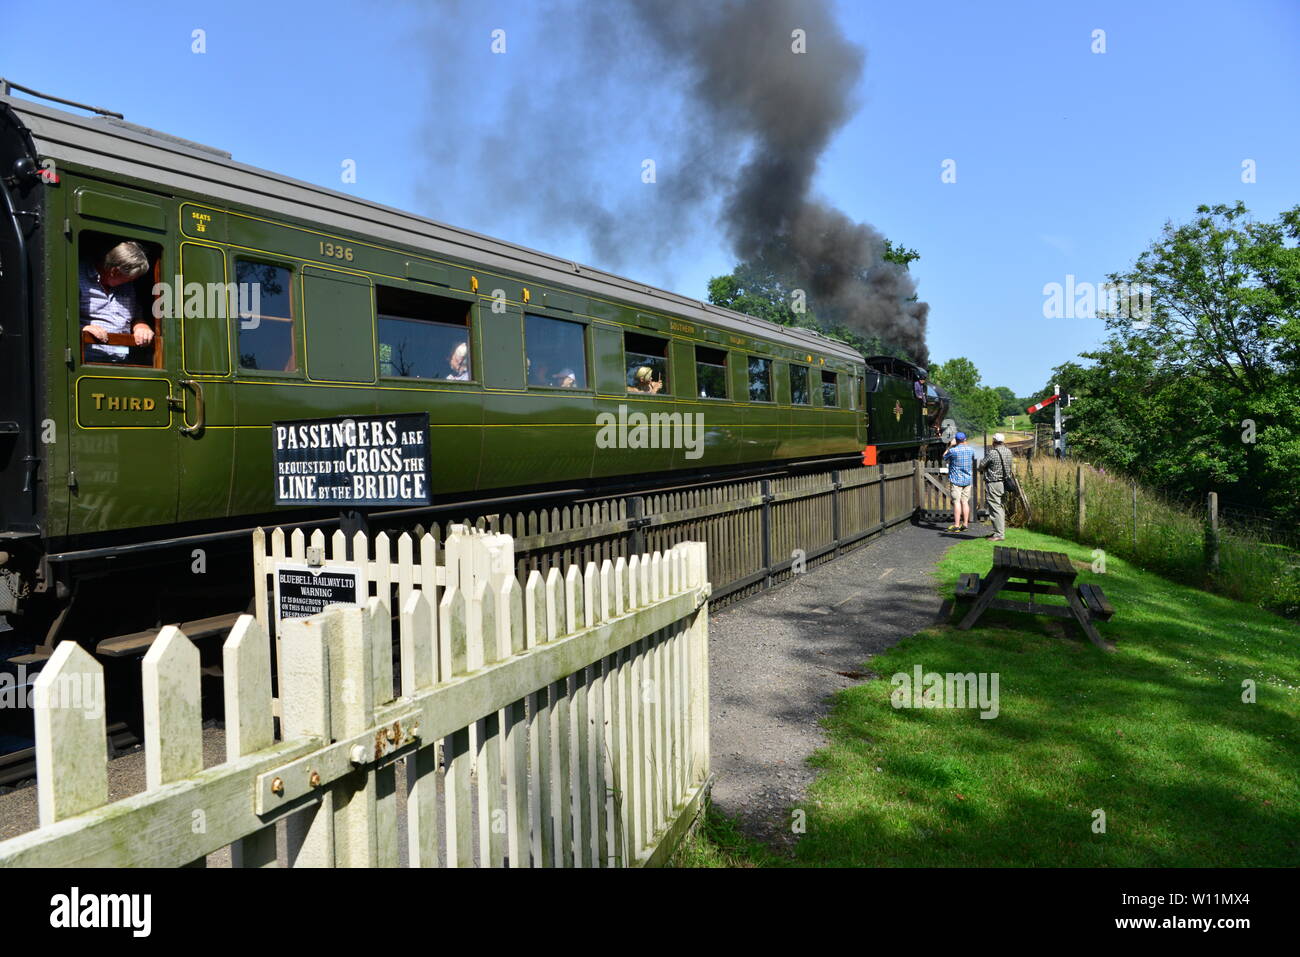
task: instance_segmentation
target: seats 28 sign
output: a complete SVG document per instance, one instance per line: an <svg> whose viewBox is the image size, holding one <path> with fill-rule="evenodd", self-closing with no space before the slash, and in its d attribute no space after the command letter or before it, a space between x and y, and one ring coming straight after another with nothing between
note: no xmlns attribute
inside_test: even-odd
<svg viewBox="0 0 1300 957"><path fill-rule="evenodd" d="M428 442L429 416L427 412L275 422L272 426L276 505L356 507L367 506L410 506L431 504L429 447Z"/></svg>

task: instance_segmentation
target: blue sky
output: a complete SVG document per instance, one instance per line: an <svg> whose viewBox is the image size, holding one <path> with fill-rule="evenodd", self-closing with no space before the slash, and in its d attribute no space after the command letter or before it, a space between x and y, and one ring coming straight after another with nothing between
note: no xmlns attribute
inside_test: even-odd
<svg viewBox="0 0 1300 957"><path fill-rule="evenodd" d="M1092 283L1129 264L1169 220L1186 221L1198 204L1243 200L1259 219L1300 202L1300 3L1288 0L1217 3L842 3L835 5L836 20L867 56L855 112L821 158L818 194L923 255L912 267L930 311L931 360L971 357L989 385L1007 385L1021 395L1039 388L1052 367L1099 343L1103 325L1095 318L1045 319L1043 286L1072 276ZM501 202L494 172L475 160L484 141L499 144L508 165L513 142L541 143L564 123L561 103L520 115L511 106L564 65L548 40L565 22L536 2L254 4L234 1L196 11L120 3L107 18L102 4L61 3L59 30L40 5L14 5L0 37L0 75L36 89L123 112L129 120L230 150L238 160L623 273L700 298L710 276L729 271L735 262L706 205L680 240L616 264L598 260L581 229L529 214L524 201ZM541 163L527 173L539 183L558 183L618 208L644 201L640 159L669 151L678 101L665 85L618 91L623 110L598 118L582 162ZM592 76L593 100L614 89L619 77ZM491 54L491 30L506 29L507 54ZM342 160L356 160L357 183L340 182ZM1257 182L1242 183L1242 161L1255 161ZM941 182L942 163L956 161L957 182ZM205 30L206 53L192 53L194 29ZM1090 52L1097 29L1105 31L1106 53Z"/></svg>

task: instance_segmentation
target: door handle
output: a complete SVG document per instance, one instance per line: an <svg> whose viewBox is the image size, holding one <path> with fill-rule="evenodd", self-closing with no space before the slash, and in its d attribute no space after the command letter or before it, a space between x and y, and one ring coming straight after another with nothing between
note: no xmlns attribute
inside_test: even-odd
<svg viewBox="0 0 1300 957"><path fill-rule="evenodd" d="M185 424L180 429L180 434L196 438L200 437L204 433L206 422L204 396L201 383L195 380L180 380L178 384L183 388L189 388L193 390L195 397L196 423L192 426Z"/></svg>

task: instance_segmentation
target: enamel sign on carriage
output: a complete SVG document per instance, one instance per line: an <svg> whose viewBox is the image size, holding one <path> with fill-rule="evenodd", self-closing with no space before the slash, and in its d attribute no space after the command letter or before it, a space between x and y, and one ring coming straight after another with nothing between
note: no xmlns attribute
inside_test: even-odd
<svg viewBox="0 0 1300 957"><path fill-rule="evenodd" d="M272 429L276 505L293 506L325 505L344 508L367 507L399 507L431 504L428 412L275 422Z"/></svg>

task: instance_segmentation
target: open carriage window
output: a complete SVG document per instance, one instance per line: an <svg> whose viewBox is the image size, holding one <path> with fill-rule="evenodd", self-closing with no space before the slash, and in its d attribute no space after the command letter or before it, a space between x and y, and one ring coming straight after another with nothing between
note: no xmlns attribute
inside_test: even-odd
<svg viewBox="0 0 1300 957"><path fill-rule="evenodd" d="M586 326L577 322L554 319L533 314L525 314L525 344L527 380L530 387L536 386L587 389L586 344Z"/></svg>
<svg viewBox="0 0 1300 957"><path fill-rule="evenodd" d="M715 398L724 399L728 398L727 367L727 351L700 346L695 346L697 387L701 398Z"/></svg>
<svg viewBox="0 0 1300 957"><path fill-rule="evenodd" d="M154 290L162 273L161 247L156 244L103 233L85 232L80 237L78 281L81 353L83 363L162 367L162 323L158 317L165 315L165 308L155 309Z"/></svg>
<svg viewBox="0 0 1300 957"><path fill-rule="evenodd" d="M470 323L471 305L468 301L377 284L375 291L378 326L380 374L384 376L461 381L473 381L474 375L470 343Z"/></svg>
<svg viewBox="0 0 1300 957"><path fill-rule="evenodd" d="M796 405L806 405L811 404L811 395L809 389L809 368L801 365L791 364L789 368L790 376L791 404Z"/></svg>
<svg viewBox="0 0 1300 957"><path fill-rule="evenodd" d="M823 406L828 407L836 407L840 405L839 399L838 380L837 373L826 371L822 371L821 375L823 400Z"/></svg>
<svg viewBox="0 0 1300 957"><path fill-rule="evenodd" d="M748 359L748 371L749 401L754 402L772 402L771 375L771 360L751 355Z"/></svg>
<svg viewBox="0 0 1300 957"><path fill-rule="evenodd" d="M668 340L636 333L626 332L624 339L626 385L628 393L668 394Z"/></svg>

